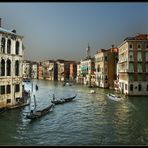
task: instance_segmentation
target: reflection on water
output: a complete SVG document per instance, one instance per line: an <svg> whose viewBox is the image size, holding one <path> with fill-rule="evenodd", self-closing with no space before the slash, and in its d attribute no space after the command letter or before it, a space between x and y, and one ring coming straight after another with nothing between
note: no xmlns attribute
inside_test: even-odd
<svg viewBox="0 0 148 148"><path fill-rule="evenodd" d="M148 120L147 115L148 109L147 107L148 103L148 99L145 97L138 97L140 98L133 97L125 99L123 102L116 102L107 98L106 94L114 91L105 89L95 88L96 94L89 94L90 89L85 86L76 85L65 87L63 87L61 83L42 80L33 80L33 89L37 83L39 87L39 91L33 90L32 94L35 94L37 103L37 108L42 108L46 106L51 102L52 96L54 93L57 97L72 96L77 93L76 100L69 103L55 106L54 111L34 121L29 121L31 120L25 118L25 114L29 111L29 106L19 109L8 111L0 115L0 144L3 145L148 145ZM27 90L31 90L31 83L25 83L25 87ZM32 107L34 103L32 98L31 107Z"/></svg>

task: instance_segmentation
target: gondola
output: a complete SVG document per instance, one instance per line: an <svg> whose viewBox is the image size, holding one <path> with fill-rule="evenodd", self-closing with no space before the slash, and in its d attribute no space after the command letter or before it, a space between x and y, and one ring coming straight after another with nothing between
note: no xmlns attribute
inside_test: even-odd
<svg viewBox="0 0 148 148"><path fill-rule="evenodd" d="M29 114L26 115L26 118L31 119L35 119L41 117L45 115L53 110L54 104L51 104L45 108L41 110L36 110L36 99L34 94L34 106L35 106L33 111L32 109L29 113Z"/></svg>
<svg viewBox="0 0 148 148"><path fill-rule="evenodd" d="M54 104L52 104L47 107L41 110L31 110L29 114L26 115L26 118L31 119L35 119L45 115L50 112L51 112L53 107L54 107Z"/></svg>
<svg viewBox="0 0 148 148"><path fill-rule="evenodd" d="M71 101L78 95L76 95L72 97L63 98L57 99L56 97L56 100L54 96L53 95L53 100L51 100L51 104L52 103L56 105L66 103Z"/></svg>

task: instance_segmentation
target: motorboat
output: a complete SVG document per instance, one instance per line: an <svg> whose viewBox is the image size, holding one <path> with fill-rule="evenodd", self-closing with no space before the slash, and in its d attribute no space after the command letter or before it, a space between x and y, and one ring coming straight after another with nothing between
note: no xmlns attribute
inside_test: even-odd
<svg viewBox="0 0 148 148"><path fill-rule="evenodd" d="M109 93L108 95L107 93L107 97L112 100L117 101L122 101L123 99L121 96Z"/></svg>
<svg viewBox="0 0 148 148"><path fill-rule="evenodd" d="M90 90L90 94L95 94L97 92L94 90Z"/></svg>

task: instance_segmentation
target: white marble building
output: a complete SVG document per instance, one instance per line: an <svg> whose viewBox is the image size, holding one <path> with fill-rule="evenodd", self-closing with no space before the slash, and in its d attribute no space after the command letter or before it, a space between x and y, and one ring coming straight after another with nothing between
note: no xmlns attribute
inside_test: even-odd
<svg viewBox="0 0 148 148"><path fill-rule="evenodd" d="M2 108L8 106L15 105L22 97L22 61L24 53L22 38L23 40L23 36L18 35L15 30L7 30L3 28L0 25L0 108Z"/></svg>

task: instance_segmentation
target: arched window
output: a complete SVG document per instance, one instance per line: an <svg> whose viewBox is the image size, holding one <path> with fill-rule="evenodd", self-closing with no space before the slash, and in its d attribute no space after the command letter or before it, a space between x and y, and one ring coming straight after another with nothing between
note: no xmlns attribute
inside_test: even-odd
<svg viewBox="0 0 148 148"><path fill-rule="evenodd" d="M3 58L1 61L1 76L5 76L5 60Z"/></svg>
<svg viewBox="0 0 148 148"><path fill-rule="evenodd" d="M19 41L16 41L16 55L20 54L19 53Z"/></svg>
<svg viewBox="0 0 148 148"><path fill-rule="evenodd" d="M7 63L7 76L11 76L11 62L8 58Z"/></svg>
<svg viewBox="0 0 148 148"><path fill-rule="evenodd" d="M15 75L18 76L19 76L19 61L16 61L15 64Z"/></svg>
<svg viewBox="0 0 148 148"><path fill-rule="evenodd" d="M12 40L8 39L7 44L7 53L10 54L11 52L11 41Z"/></svg>
<svg viewBox="0 0 148 148"><path fill-rule="evenodd" d="M2 53L5 53L5 38L2 38L1 41L1 49Z"/></svg>

